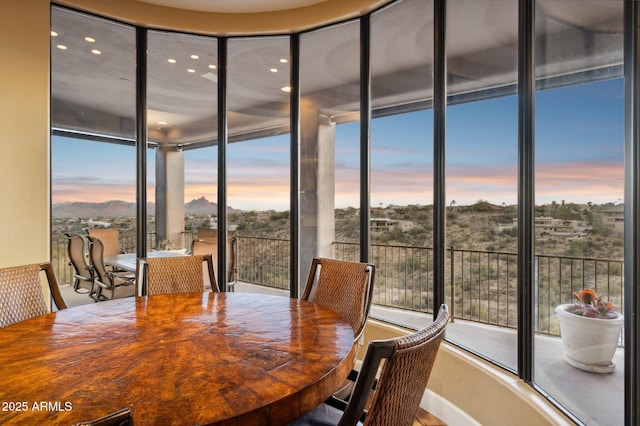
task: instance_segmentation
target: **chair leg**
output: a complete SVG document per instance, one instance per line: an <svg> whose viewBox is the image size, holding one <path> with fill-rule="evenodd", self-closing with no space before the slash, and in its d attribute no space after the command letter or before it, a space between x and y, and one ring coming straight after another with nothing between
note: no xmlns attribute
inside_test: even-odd
<svg viewBox="0 0 640 426"><path fill-rule="evenodd" d="M93 299L97 302L99 302L107 299L106 297L102 295L102 290L104 289L100 286L98 286L95 293L95 298Z"/></svg>
<svg viewBox="0 0 640 426"><path fill-rule="evenodd" d="M80 278L76 277L74 280L74 284L73 287L75 292L79 294L86 294L91 292L88 290L85 292L83 287L81 287L81 282L84 281Z"/></svg>
<svg viewBox="0 0 640 426"><path fill-rule="evenodd" d="M89 293L89 297L95 301L98 301L99 294L101 289L95 282L96 281L92 281L91 285L91 289Z"/></svg>

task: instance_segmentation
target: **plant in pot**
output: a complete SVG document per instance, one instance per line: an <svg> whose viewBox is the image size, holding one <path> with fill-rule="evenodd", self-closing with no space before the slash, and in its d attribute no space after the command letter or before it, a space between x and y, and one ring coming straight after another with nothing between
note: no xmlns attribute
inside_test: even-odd
<svg viewBox="0 0 640 426"><path fill-rule="evenodd" d="M162 239L157 243L155 248L156 250L167 251L176 249L176 248L172 240L164 239Z"/></svg>
<svg viewBox="0 0 640 426"><path fill-rule="evenodd" d="M590 289L585 289L573 294L578 303L564 304L557 306L555 310L560 322L560 330L565 352L564 357L569 364L575 367L586 371L600 373L611 373L616 366L612 361L624 322L624 316L617 311L613 303L606 301L594 291Z"/></svg>

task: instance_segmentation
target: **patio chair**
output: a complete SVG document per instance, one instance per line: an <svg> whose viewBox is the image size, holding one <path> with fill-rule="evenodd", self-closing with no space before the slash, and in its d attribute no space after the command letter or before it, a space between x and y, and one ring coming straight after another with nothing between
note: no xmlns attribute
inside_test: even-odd
<svg viewBox="0 0 640 426"><path fill-rule="evenodd" d="M219 291L215 278L213 268L213 260L210 254L202 255L180 256L174 257L142 258L137 260L136 277L141 290L141 295L205 292L205 274L207 275L213 292ZM206 262L206 269L202 264Z"/></svg>
<svg viewBox="0 0 640 426"><path fill-rule="evenodd" d="M435 321L425 328L409 335L386 340L370 341L354 390L348 402L332 397L315 409L290 424L290 426L317 425L330 425L351 426L362 422L364 426L377 425L411 426L414 421L442 340L444 336L449 317L447 305L442 305Z"/></svg>
<svg viewBox="0 0 640 426"><path fill-rule="evenodd" d="M75 272L74 275L74 283L73 287L75 292L80 293L88 293L90 297L95 297L93 269L87 261L85 254L86 252L86 245L85 238L81 235L75 235L65 234L68 240L68 248L69 264L73 266Z"/></svg>
<svg viewBox="0 0 640 426"><path fill-rule="evenodd" d="M51 263L45 262L11 267L0 268L0 327L4 327L33 317L49 313L49 310L43 292L40 273L44 270L53 301L58 310L66 309L67 306L60 292L57 279Z"/></svg>
<svg viewBox="0 0 640 426"><path fill-rule="evenodd" d="M201 240L211 238L215 238L217 241L217 238L218 234L217 229L207 228L198 228L197 231L197 239Z"/></svg>
<svg viewBox="0 0 640 426"><path fill-rule="evenodd" d="M133 422L132 411L130 408L125 408L96 419L88 421L80 422L73 425L74 426L133 426Z"/></svg>
<svg viewBox="0 0 640 426"><path fill-rule="evenodd" d="M89 248L90 258L94 272L94 281L97 286L95 298L96 301L105 300L110 300L118 298L135 296L135 275L131 273L114 271L107 268L104 262L105 250L103 242L99 238L89 237Z"/></svg>
<svg viewBox="0 0 640 426"><path fill-rule="evenodd" d="M331 309L337 312L352 326L354 334L354 341L358 340L362 334L370 311L375 272L375 266L371 264L315 257L312 262L306 285L301 299L306 300Z"/></svg>
<svg viewBox="0 0 640 426"><path fill-rule="evenodd" d="M89 236L91 237L100 239L104 247L104 257L114 256L122 253L120 248L119 241L119 230L116 228L96 228L94 229L88 229L87 231Z"/></svg>
<svg viewBox="0 0 640 426"><path fill-rule="evenodd" d="M227 291L235 292L235 285L237 281L237 238L235 232L229 232L227 242L227 254L228 258L227 267ZM217 276L218 267L217 260L217 252L218 242L217 235L214 237L206 237L192 241L191 254L196 255L211 254L213 259L215 275Z"/></svg>

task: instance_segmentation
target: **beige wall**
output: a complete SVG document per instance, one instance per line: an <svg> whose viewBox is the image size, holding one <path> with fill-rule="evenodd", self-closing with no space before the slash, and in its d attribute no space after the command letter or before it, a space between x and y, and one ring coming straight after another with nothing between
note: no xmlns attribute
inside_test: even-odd
<svg viewBox="0 0 640 426"><path fill-rule="evenodd" d="M113 17L132 24L161 29L169 29L204 34L230 36L228 35L272 34L296 32L359 16L390 2L390 0L327 0L311 6L275 12L253 13L210 13L176 9L153 5L135 0L58 0L56 3L92 12L104 16Z"/></svg>
<svg viewBox="0 0 640 426"><path fill-rule="evenodd" d="M50 12L48 0L2 0L2 10L0 15L0 56L2 63L0 70L0 143L2 148L0 158L0 267L49 260L50 217L49 166L49 60Z"/></svg>

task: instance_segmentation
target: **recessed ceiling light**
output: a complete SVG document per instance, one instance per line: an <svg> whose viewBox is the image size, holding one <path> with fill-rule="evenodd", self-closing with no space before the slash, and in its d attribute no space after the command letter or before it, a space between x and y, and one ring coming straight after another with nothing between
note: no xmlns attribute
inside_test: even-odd
<svg viewBox="0 0 640 426"><path fill-rule="evenodd" d="M199 59L199 56L195 54L192 54L190 57L195 60L195 59Z"/></svg>
<svg viewBox="0 0 640 426"><path fill-rule="evenodd" d="M288 63L288 59L284 58L281 58L280 61L280 63Z"/></svg>
<svg viewBox="0 0 640 426"><path fill-rule="evenodd" d="M278 69L276 68L272 68L271 67L270 72L275 73L279 72L278 71Z"/></svg>
<svg viewBox="0 0 640 426"><path fill-rule="evenodd" d="M85 41L89 42L90 43L95 43L95 39L91 37L85 37Z"/></svg>
<svg viewBox="0 0 640 426"><path fill-rule="evenodd" d="M60 44L59 43L56 47L61 50L67 50L67 46Z"/></svg>
<svg viewBox="0 0 640 426"><path fill-rule="evenodd" d="M170 58L169 60L168 58L168 62L172 64L175 64L177 61L174 59Z"/></svg>
<svg viewBox="0 0 640 426"><path fill-rule="evenodd" d="M193 69L188 69L186 70L190 73L195 73L195 70Z"/></svg>
<svg viewBox="0 0 640 426"><path fill-rule="evenodd" d="M96 55L100 55L102 53L101 51L97 49L93 49L91 52Z"/></svg>
<svg viewBox="0 0 640 426"><path fill-rule="evenodd" d="M210 69L215 69L217 68L216 65L215 65L212 64L207 67Z"/></svg>
<svg viewBox="0 0 640 426"><path fill-rule="evenodd" d="M51 32L51 36L53 37L57 37L58 35L58 33L57 32L52 30Z"/></svg>
<svg viewBox="0 0 640 426"><path fill-rule="evenodd" d="M163 125L167 125L169 123L165 121L158 121L157 124Z"/></svg>
<svg viewBox="0 0 640 426"><path fill-rule="evenodd" d="M291 87L287 86L285 86L281 88L281 91L288 93L291 92Z"/></svg>

